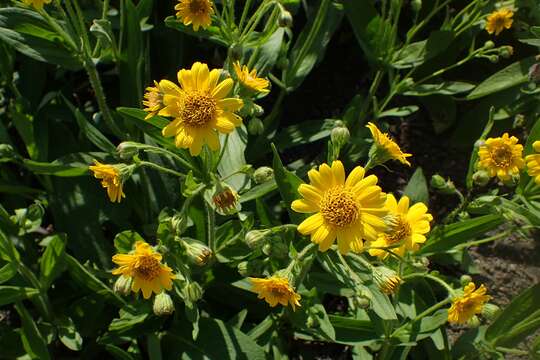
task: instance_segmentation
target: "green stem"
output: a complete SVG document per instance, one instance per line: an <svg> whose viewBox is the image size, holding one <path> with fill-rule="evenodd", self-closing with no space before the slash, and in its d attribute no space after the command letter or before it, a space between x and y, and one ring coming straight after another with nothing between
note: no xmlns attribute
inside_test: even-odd
<svg viewBox="0 0 540 360"><path fill-rule="evenodd" d="M521 355L523 355L526 356L531 354L529 352L524 350L514 349L502 347L496 347L495 349L498 351L510 354Z"/></svg>
<svg viewBox="0 0 540 360"><path fill-rule="evenodd" d="M425 274L415 273L414 274L410 274L403 276L403 280L405 280L413 278L424 278L432 280L432 281L436 282L446 289L449 294L449 295L453 296L455 294L455 290L449 285L444 281L432 275L429 274Z"/></svg>
<svg viewBox="0 0 540 360"><path fill-rule="evenodd" d="M207 242L209 247L215 255L216 251L215 246L216 246L215 241L215 213L213 208L205 201L204 201L207 220Z"/></svg>
<svg viewBox="0 0 540 360"><path fill-rule="evenodd" d="M247 0L244 6L238 28L241 32L243 29L243 25L245 21L245 19L248 13L251 6L252 0Z"/></svg>
<svg viewBox="0 0 540 360"><path fill-rule="evenodd" d="M224 155L229 139L229 134L227 134L225 138L225 140L217 160L213 168L214 168L214 171L217 171L217 169ZM229 176L231 176L230 174Z"/></svg>
<svg viewBox="0 0 540 360"><path fill-rule="evenodd" d="M166 168L151 162L145 161L141 161L136 163L139 164L137 165L153 168L159 171L163 172L168 173L181 178L185 177L185 174L180 173L176 171Z"/></svg>

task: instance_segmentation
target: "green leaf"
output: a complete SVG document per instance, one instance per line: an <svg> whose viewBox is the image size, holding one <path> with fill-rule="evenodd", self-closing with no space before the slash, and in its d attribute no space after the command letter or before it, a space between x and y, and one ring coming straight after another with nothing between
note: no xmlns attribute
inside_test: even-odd
<svg viewBox="0 0 540 360"><path fill-rule="evenodd" d="M239 200L241 203L250 201L261 197L277 189L277 184L274 178L272 180L255 186L246 192L241 195Z"/></svg>
<svg viewBox="0 0 540 360"><path fill-rule="evenodd" d="M491 325L486 329L486 340L496 346L513 347L525 339L540 327L540 309L538 305L540 304L540 284L537 284L524 291L511 302L499 315Z"/></svg>
<svg viewBox="0 0 540 360"><path fill-rule="evenodd" d="M298 223L303 220L303 216L291 210L290 206L292 202L300 197L298 191L298 186L304 182L293 173L287 170L283 165L275 146L272 143L272 150L274 154L273 163L274 174L279 191L291 218L292 222Z"/></svg>
<svg viewBox="0 0 540 360"><path fill-rule="evenodd" d="M312 143L329 137L331 131L335 126L337 120L331 119L323 119L325 120L308 121L286 127L286 128L279 132L273 140L275 143L277 148L282 151L286 149L300 145Z"/></svg>
<svg viewBox="0 0 540 360"><path fill-rule="evenodd" d="M278 28L268 39L263 45L259 47L259 54L255 63L254 68L258 70L261 75L268 73L272 69L276 62L280 53L281 48L285 32L285 28Z"/></svg>
<svg viewBox="0 0 540 360"><path fill-rule="evenodd" d="M333 315L329 315L329 319L335 330L336 335L335 338L337 343L352 345L368 345L379 339L379 335L375 333L374 327L370 320L362 320L340 316Z"/></svg>
<svg viewBox="0 0 540 360"><path fill-rule="evenodd" d="M476 86L470 83L455 81L447 81L437 84L422 84L414 86L413 88L406 91L403 95L412 96L427 96L436 94L445 95L453 95L470 91Z"/></svg>
<svg viewBox="0 0 540 360"><path fill-rule="evenodd" d="M412 176L404 190L404 195L407 195L410 199L412 203L421 202L427 205L429 201L429 196L428 187L422 168L418 167Z"/></svg>
<svg viewBox="0 0 540 360"><path fill-rule="evenodd" d="M244 126L241 126L235 131L227 135L221 136L221 146L223 147L226 141L225 149L221 149L223 156L218 166L218 172L223 178L227 177L226 183L227 183L237 190L241 189L248 185L250 180L248 176L244 173L238 173L230 177L230 175L245 168L246 162L244 154L247 142L247 133ZM229 140L225 140L227 136Z"/></svg>
<svg viewBox="0 0 540 360"><path fill-rule="evenodd" d="M148 334L147 337L147 344L149 360L162 360L162 357L160 339L156 334Z"/></svg>
<svg viewBox="0 0 540 360"><path fill-rule="evenodd" d="M39 294L38 290L33 288L13 286L0 286L0 306L4 306L4 305L34 297Z"/></svg>
<svg viewBox="0 0 540 360"><path fill-rule="evenodd" d="M58 324L57 326L59 339L67 348L73 351L80 351L82 348L83 340L81 336L75 327L75 325L72 319L66 316L61 317L63 318L58 319Z"/></svg>
<svg viewBox="0 0 540 360"><path fill-rule="evenodd" d="M392 66L399 69L409 68L418 66L430 59L431 59L445 51L454 39L454 35L452 31L435 31L430 34L428 39L422 41L409 44L394 54L394 58L392 62Z"/></svg>
<svg viewBox="0 0 540 360"><path fill-rule="evenodd" d="M405 117L410 115L418 111L419 107L415 105L408 105L410 106L405 106L393 108L385 111L379 114L377 118L392 117Z"/></svg>
<svg viewBox="0 0 540 360"><path fill-rule="evenodd" d="M90 152L91 153L75 153L64 156L51 162L40 162L24 159L23 162L24 166L34 173L36 174L51 175L62 177L74 177L88 175L88 166L92 163L94 159L101 159L107 154Z"/></svg>
<svg viewBox="0 0 540 360"><path fill-rule="evenodd" d="M137 241L141 241L144 242L144 240L140 234L134 231L130 230L126 230L116 235L114 239L114 245L118 253L128 253L134 249L134 246Z"/></svg>
<svg viewBox="0 0 540 360"><path fill-rule="evenodd" d="M3 283L8 281L12 278L17 274L17 268L13 263L9 263L0 268L0 284L4 284Z"/></svg>
<svg viewBox="0 0 540 360"><path fill-rule="evenodd" d="M197 31L193 31L192 25L184 25L182 21L173 16L170 16L165 19L165 24L166 26L177 30L189 35L200 38L209 40L219 45L223 46L227 46L227 42L223 39L220 33L220 30L218 26L211 26L205 29L201 28Z"/></svg>
<svg viewBox="0 0 540 360"><path fill-rule="evenodd" d="M481 83L468 95L466 99L469 100L477 99L521 84L528 81L528 73L529 69L536 61L534 57L529 57L518 62L512 64L492 75Z"/></svg>
<svg viewBox="0 0 540 360"><path fill-rule="evenodd" d="M135 360L135 357L128 352L114 345L108 344L104 345L104 346L107 352L112 355L114 359L121 360Z"/></svg>
<svg viewBox="0 0 540 360"><path fill-rule="evenodd" d="M43 240L48 240L48 245L40 260L40 281L44 289L48 289L55 279L63 270L65 265L63 260L65 251L65 236L57 235L53 235Z"/></svg>
<svg viewBox="0 0 540 360"><path fill-rule="evenodd" d="M21 319L22 326L20 334L24 349L26 350L28 355L33 359L46 360L50 359L45 339L42 334L40 334L38 327L25 307L21 303L17 303L15 307Z"/></svg>

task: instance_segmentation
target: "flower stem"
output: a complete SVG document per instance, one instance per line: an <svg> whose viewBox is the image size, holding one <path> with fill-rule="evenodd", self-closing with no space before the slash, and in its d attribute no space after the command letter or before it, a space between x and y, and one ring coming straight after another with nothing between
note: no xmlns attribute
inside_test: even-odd
<svg viewBox="0 0 540 360"><path fill-rule="evenodd" d="M209 247L214 254L216 253L215 248L215 213L213 208L205 201L204 201L207 220L207 242Z"/></svg>
<svg viewBox="0 0 540 360"><path fill-rule="evenodd" d="M166 168L151 162L143 161L141 161L137 163L138 165L153 168L159 171L163 172L168 173L181 178L185 177L185 174L180 173L171 169Z"/></svg>

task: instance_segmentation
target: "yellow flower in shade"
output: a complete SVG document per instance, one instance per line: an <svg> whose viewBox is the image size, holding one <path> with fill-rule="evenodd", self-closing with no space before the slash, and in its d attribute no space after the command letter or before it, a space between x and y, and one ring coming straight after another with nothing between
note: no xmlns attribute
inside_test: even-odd
<svg viewBox="0 0 540 360"><path fill-rule="evenodd" d="M164 107L163 100L163 93L159 84L154 80L154 87L147 87L144 96L143 105L145 106L144 111L149 112L145 118L146 120L158 114L159 110L160 110Z"/></svg>
<svg viewBox="0 0 540 360"><path fill-rule="evenodd" d="M206 64L195 62L190 70L183 69L178 72L178 79L180 87L167 80L161 80L160 85L164 95L163 99L165 107L159 111L159 115L175 118L161 131L165 137L175 137L176 146L182 148L189 148L190 153L195 156L200 154L203 144L208 144L211 150L218 150L220 146L218 133L231 133L236 127L241 125L242 119L234 113L243 107L243 100L236 98L226 98L233 86L233 80L228 78L220 82L221 69L214 69L210 71Z"/></svg>
<svg viewBox="0 0 540 360"><path fill-rule="evenodd" d="M172 280L174 276L171 268L165 265L161 264L162 259L162 255L154 251L150 245L142 241L138 241L135 245L135 251L131 254L117 254L113 256L112 261L119 266L111 272L115 275L124 275L133 279L131 290L136 293L141 290L145 299L149 299L152 293L158 294L164 290L170 290L172 287Z"/></svg>
<svg viewBox="0 0 540 360"><path fill-rule="evenodd" d="M175 10L177 10L176 16L181 19L184 25L193 25L193 30L198 31L199 27L208 28L211 24L211 16L214 12L213 5L212 1L208 0L179 0L179 3L175 6Z"/></svg>
<svg viewBox="0 0 540 360"><path fill-rule="evenodd" d="M301 307L300 302L301 296L295 292L293 288L290 285L288 279L276 276L265 279L259 278L249 278L253 286L253 291L257 293L259 299L264 299L271 307L275 307L278 303L284 306L291 305L294 311L296 310L296 306Z"/></svg>
<svg viewBox="0 0 540 360"><path fill-rule="evenodd" d="M376 241L369 244L371 247L376 247L369 250L369 254L384 259L390 254L382 249L374 249L379 248L398 246L390 249L390 250L402 257L406 251L415 251L419 249L419 245L427 241L425 236L430 230L430 223L433 219L432 215L428 213L428 209L426 205L422 203L417 203L409 208L409 198L403 195L398 203L392 194L387 194L386 207L389 211L387 218L391 225L387 231L379 233Z"/></svg>
<svg viewBox="0 0 540 360"><path fill-rule="evenodd" d="M308 172L310 184L303 184L299 186L298 190L303 199L294 200L291 207L294 211L302 213L315 213L302 222L298 227L298 231L304 235L311 235L311 241L319 245L319 251L327 251L337 238L337 242L340 253L345 254L351 250L355 252L361 252L363 248L363 240L375 241L379 232L386 230L386 225L383 219L387 212L385 205L386 196L376 184L378 180L374 174L364 178L365 172L364 168L357 166L346 179L343 164L339 161L334 161L331 167L326 164L320 165L318 171L313 169Z"/></svg>
<svg viewBox="0 0 540 360"><path fill-rule="evenodd" d="M101 180L102 187L107 189L107 193L109 198L111 202L115 202L120 203L121 199L125 197L123 190L123 183L121 175L118 166L111 165L107 164L103 164L94 159L94 165L88 168L94 173L94 177Z"/></svg>
<svg viewBox="0 0 540 360"><path fill-rule="evenodd" d="M533 177L536 183L540 185L540 141L536 141L533 143L533 147L536 154L531 154L526 156L525 159L529 176Z"/></svg>
<svg viewBox="0 0 540 360"><path fill-rule="evenodd" d="M383 133L379 130L375 124L369 122L367 126L371 132L374 143L374 150L370 152L370 156L375 164L381 164L389 160L396 160L406 165L411 166L410 162L405 158L412 156L412 154L404 153L402 151L397 143L393 141L391 137L387 133Z"/></svg>
<svg viewBox="0 0 540 360"><path fill-rule="evenodd" d="M48 4L51 3L51 0L21 0L26 4L32 6L37 9L39 10L43 9L44 5L44 4Z"/></svg>
<svg viewBox="0 0 540 360"><path fill-rule="evenodd" d="M479 159L477 167L486 171L491 178L496 176L502 181L507 181L514 175L518 175L520 170L524 167L525 163L522 157L523 146L518 143L518 139L505 133L502 137L492 138L488 138L482 146L480 146L478 153Z"/></svg>
<svg viewBox="0 0 540 360"><path fill-rule="evenodd" d="M504 8L493 12L487 17L486 30L489 34L493 34L494 32L497 37L505 28L510 29L513 23L513 19L512 18L514 14L510 9Z"/></svg>
<svg viewBox="0 0 540 360"><path fill-rule="evenodd" d="M467 322L476 314L481 313L484 305L491 298L488 294L486 296L487 290L483 284L475 290L476 286L473 282L469 282L469 284L465 286L463 295L453 299L452 305L448 311L448 320L450 323L463 324Z"/></svg>
<svg viewBox="0 0 540 360"><path fill-rule="evenodd" d="M257 70L253 68L250 72L246 65L241 66L237 60L233 65L234 70L239 81L246 87L253 91L264 93L268 93L269 91L270 82L266 79L257 77Z"/></svg>

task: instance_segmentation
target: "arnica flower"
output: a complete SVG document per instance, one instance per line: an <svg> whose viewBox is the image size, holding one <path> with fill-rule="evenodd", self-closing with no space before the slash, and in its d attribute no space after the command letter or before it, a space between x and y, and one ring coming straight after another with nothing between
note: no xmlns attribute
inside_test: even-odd
<svg viewBox="0 0 540 360"><path fill-rule="evenodd" d="M399 286L403 281L396 272L386 267L382 266L373 267L372 273L373 279L380 291L388 295L395 294Z"/></svg>
<svg viewBox="0 0 540 360"><path fill-rule="evenodd" d="M506 8L502 8L493 12L487 17L486 30L489 34L493 34L494 32L497 37L505 28L510 29L513 23L513 19L512 18L514 14L511 10Z"/></svg>
<svg viewBox="0 0 540 360"><path fill-rule="evenodd" d="M241 84L253 91L264 93L268 93L269 91L270 82L266 79L257 77L257 70L253 68L250 72L246 65L241 66L239 62L237 61L233 63L233 67L237 77Z"/></svg>
<svg viewBox="0 0 540 360"><path fill-rule="evenodd" d="M415 251L419 249L419 245L427 241L425 236L430 230L430 223L433 219L432 215L428 213L428 209L426 205L422 203L417 203L409 207L410 202L408 196L402 196L398 203L392 194L387 194L386 207L389 211L387 218L391 224L388 231L379 233L377 240L369 245L372 247L380 248L396 246L396 247L389 249L402 257L406 251ZM370 249L368 254L384 259L390 254L382 249Z"/></svg>
<svg viewBox="0 0 540 360"><path fill-rule="evenodd" d="M492 138L488 138L482 146L480 146L478 153L479 159L477 167L480 169L486 170L490 177L494 177L496 176L502 181L508 181L515 175L519 175L519 171L524 167L525 163L522 157L523 146L518 143L518 139L513 136L511 137L505 132L502 137Z"/></svg>
<svg viewBox="0 0 540 360"><path fill-rule="evenodd" d="M159 83L165 94L163 99L165 107L159 111L159 115L171 117L175 119L161 131L165 137L174 136L176 146L182 148L189 148L191 155L195 156L200 154L203 144L208 144L211 150L218 150L220 146L218 133L231 133L236 127L241 125L242 119L234 113L242 108L243 100L236 98L226 98L233 86L233 80L228 78L220 82L221 69L214 69L210 71L206 64L195 62L190 70L183 69L178 72L178 79L180 87L169 81L163 80Z"/></svg>
<svg viewBox="0 0 540 360"><path fill-rule="evenodd" d="M160 110L164 107L163 100L163 92L158 82L154 80L154 87L147 87L144 96L143 105L145 106L144 111L149 112L145 118L146 120L158 114L159 110Z"/></svg>
<svg viewBox="0 0 540 360"><path fill-rule="evenodd" d="M43 9L44 5L44 4L48 4L51 3L51 0L21 0L26 4L32 6L37 9L39 10Z"/></svg>
<svg viewBox="0 0 540 360"><path fill-rule="evenodd" d="M540 185L540 141L536 141L533 143L533 147L536 154L531 154L526 156L525 159L529 176L533 177L536 183Z"/></svg>
<svg viewBox="0 0 540 360"><path fill-rule="evenodd" d="M184 25L193 25L193 30L198 31L199 27L208 28L211 24L211 16L214 12L213 5L212 1L208 0L179 0L179 3L175 6L175 10L177 10L176 16L181 19Z"/></svg>
<svg viewBox="0 0 540 360"><path fill-rule="evenodd" d="M337 242L340 253L345 254L351 250L355 252L361 252L363 248L363 240L375 241L379 232L386 230L386 225L383 219L387 212L385 206L386 196L376 184L378 179L374 174L364 178L365 172L364 168L357 166L346 179L343 164L339 161L334 161L330 167L326 164L320 165L318 171L313 169L308 172L310 184L303 184L299 186L298 190L303 199L294 200L291 207L294 211L302 213L315 213L302 222L298 227L298 231L304 235L311 235L311 241L319 245L319 250L324 252L328 250L337 238Z"/></svg>
<svg viewBox="0 0 540 360"><path fill-rule="evenodd" d="M230 215L235 213L239 210L238 207L239 203L238 202L239 196L235 190L228 186L220 186L216 191L212 197L212 201L217 211L221 215Z"/></svg>
<svg viewBox="0 0 540 360"><path fill-rule="evenodd" d="M487 291L486 287L482 284L476 289L475 283L471 282L464 287L464 292L461 296L454 298L451 306L448 312L448 320L450 323L461 324L465 324L476 314L481 314L484 304L492 297L486 295Z"/></svg>
<svg viewBox="0 0 540 360"><path fill-rule="evenodd" d="M117 254L113 256L112 261L119 266L111 272L115 275L122 275L133 278L132 291L136 293L141 290L145 299L149 299L152 293L158 294L164 290L170 290L172 287L172 280L174 276L171 268L165 265L161 264L162 259L162 255L154 251L150 245L142 241L138 241L135 245L135 251L131 254Z"/></svg>
<svg viewBox="0 0 540 360"><path fill-rule="evenodd" d="M294 311L296 310L296 306L300 307L301 305L299 301L301 296L295 292L293 288L291 287L287 278L273 276L267 279L257 278L249 278L253 286L253 291L257 293L259 299L264 299L271 307L275 307L278 303L284 306L291 305Z"/></svg>
<svg viewBox="0 0 540 360"><path fill-rule="evenodd" d="M413 154L403 153L398 144L392 140L392 138L386 133L382 133L375 124L370 122L365 126L368 127L372 135L374 141L374 145L370 151L370 157L372 162L376 165L382 164L389 160L396 160L406 165L411 166L410 162L406 158L411 156Z"/></svg>
<svg viewBox="0 0 540 360"><path fill-rule="evenodd" d="M101 180L102 187L107 189L107 193L109 198L111 202L115 202L120 203L121 199L125 197L123 190L123 182L120 169L118 165L103 164L96 160L94 160L94 165L88 168L94 173L94 177Z"/></svg>

